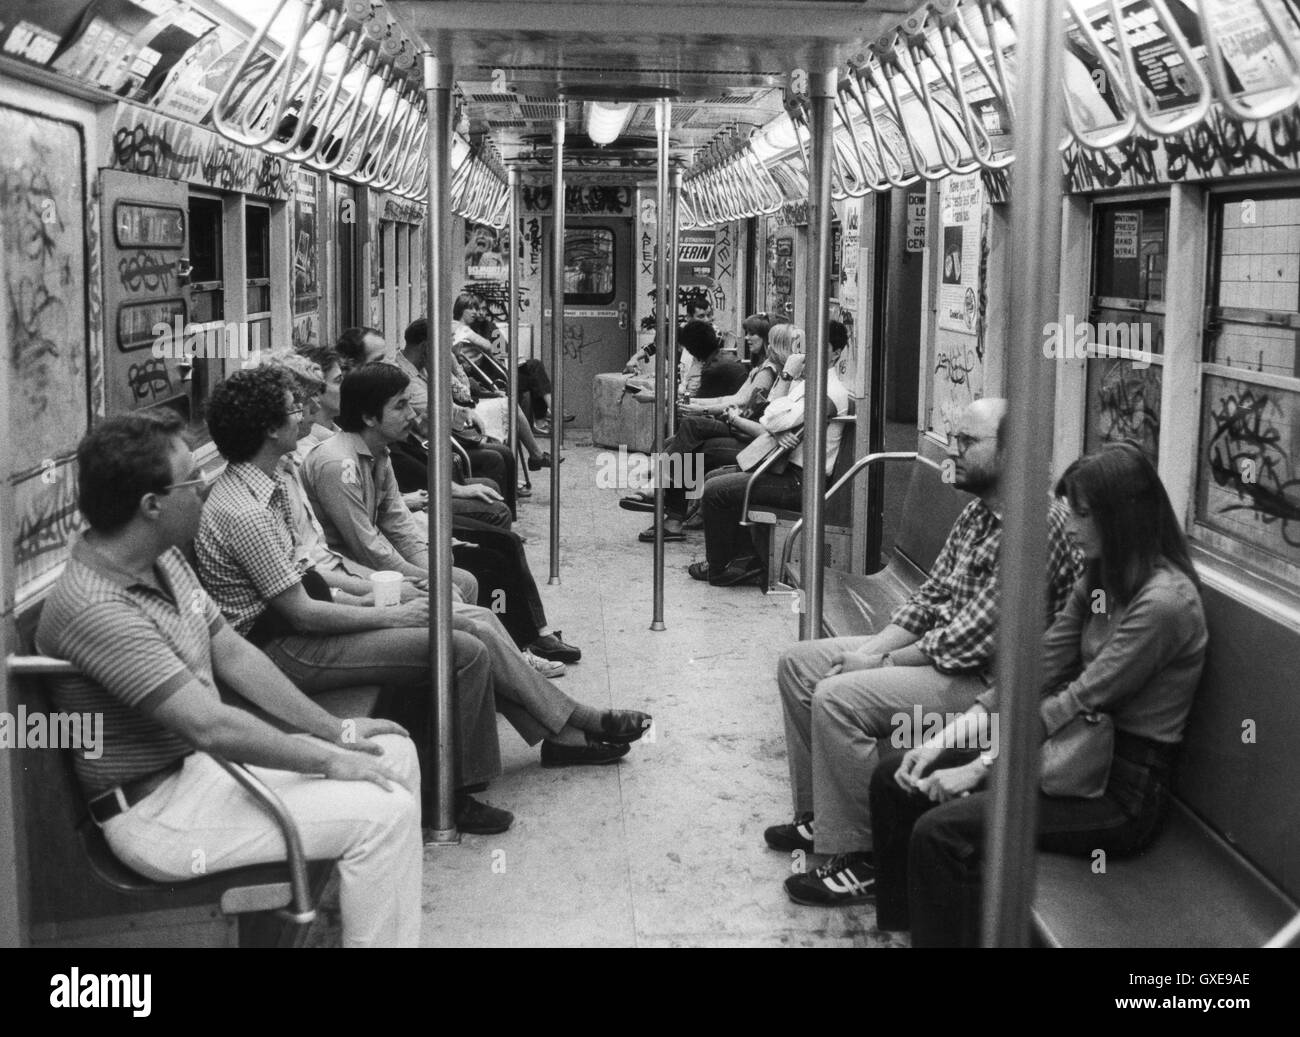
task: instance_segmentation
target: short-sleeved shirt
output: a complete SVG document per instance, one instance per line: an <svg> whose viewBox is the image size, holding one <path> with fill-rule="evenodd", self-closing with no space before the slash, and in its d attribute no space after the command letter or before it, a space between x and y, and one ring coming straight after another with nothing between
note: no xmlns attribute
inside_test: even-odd
<svg viewBox="0 0 1300 1037"><path fill-rule="evenodd" d="M149 581L118 568L81 538L73 546L69 560L44 605L35 640L39 652L71 662L81 673L51 680L55 708L62 712L103 715L102 741L96 759L88 758L84 750L76 753L75 768L87 797L159 771L194 750L183 737L153 718L155 710L179 689L195 679L216 700L218 696L211 661L211 640L227 623L178 549L171 548L156 560Z"/></svg>
<svg viewBox="0 0 1300 1037"><path fill-rule="evenodd" d="M246 634L267 608L269 601L300 582L306 566L295 563L292 517L289 494L282 475L270 476L251 463L227 464L204 505L195 547L201 579L225 615L240 634Z"/></svg>

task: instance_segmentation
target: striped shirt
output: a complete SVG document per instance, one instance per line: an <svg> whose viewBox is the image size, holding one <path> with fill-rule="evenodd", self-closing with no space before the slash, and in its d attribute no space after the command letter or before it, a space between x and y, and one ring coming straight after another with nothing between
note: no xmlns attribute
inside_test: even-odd
<svg viewBox="0 0 1300 1037"><path fill-rule="evenodd" d="M305 568L295 564L292 517L288 491L280 474L273 478L251 463L227 464L204 505L195 547L201 580L240 635L246 635L268 606L269 601L300 582Z"/></svg>
<svg viewBox="0 0 1300 1037"><path fill-rule="evenodd" d="M154 773L194 750L180 735L154 719L154 712L167 698L194 679L216 700L218 696L211 664L211 640L227 623L177 548L170 549L157 559L148 581L118 568L81 538L72 547L70 559L44 605L36 636L37 651L71 662L81 674L50 680L56 710L103 715L102 755L94 760L77 751L75 768L88 799L111 788Z"/></svg>
<svg viewBox="0 0 1300 1037"><path fill-rule="evenodd" d="M998 605L997 567L1002 533L1001 518L980 499L970 501L955 523L925 582L893 615L890 622L920 636L917 646L929 656L935 668L944 673L974 672L986 676L991 672L997 637ZM1049 509L1048 604L1045 627L1049 625L1065 605L1082 566L1065 535L1065 504L1057 499Z"/></svg>

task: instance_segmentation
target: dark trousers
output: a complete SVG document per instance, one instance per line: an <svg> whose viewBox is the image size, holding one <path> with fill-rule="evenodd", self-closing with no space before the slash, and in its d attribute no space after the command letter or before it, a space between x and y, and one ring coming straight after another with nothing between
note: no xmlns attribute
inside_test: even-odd
<svg viewBox="0 0 1300 1037"><path fill-rule="evenodd" d="M522 541L517 534L479 521L453 516L453 534L458 539L468 541L474 546L460 546L452 548L455 565L472 572L480 584L477 604L493 611L519 647L524 647L536 640L540 629L547 625L547 618L538 588L530 570Z"/></svg>
<svg viewBox="0 0 1300 1037"><path fill-rule="evenodd" d="M536 359L530 359L519 363L517 374L517 398L519 404L531 423L544 418L547 414L546 396L552 392L552 384L542 362Z"/></svg>
<svg viewBox="0 0 1300 1037"><path fill-rule="evenodd" d="M504 497L511 519L516 518L516 466L514 457L505 445L486 443L472 446L462 440L472 465L474 476L491 479ZM428 489L428 454L424 447L412 437L390 446L390 457L399 489L404 493Z"/></svg>
<svg viewBox="0 0 1300 1037"><path fill-rule="evenodd" d="M702 471L690 470L700 478L718 468L732 465L744 444L733 437L727 425L715 418L704 416L687 416L679 422L675 433L665 444L665 471L686 472L685 459L688 454L702 455ZM698 497L702 487L681 485L677 482L665 483L665 512L668 517L680 520L687 514L687 492L692 489Z"/></svg>
<svg viewBox="0 0 1300 1037"><path fill-rule="evenodd" d="M740 526L745 489L751 473L723 468L706 481L702 501L707 561L711 573L717 574L736 558L751 553L761 553L765 544L753 542L745 528ZM764 474L757 477L750 498L750 504L763 504L784 509L800 509L802 504L801 469L792 465L779 475Z"/></svg>
<svg viewBox="0 0 1300 1037"><path fill-rule="evenodd" d="M876 868L877 926L883 929L911 929L913 947L978 946L980 930L981 863L984 841L987 792L981 791L937 805L921 794L899 788L894 776L903 757L901 751L882 759L872 778L870 796ZM1115 755L1107 793L1095 799L1038 796L1038 848L1086 858L1099 849L1111 856L1128 856L1144 850L1158 830L1168 804L1170 771L1176 748L1117 731ZM941 768L972 759L974 753L954 751L945 754L936 766Z"/></svg>

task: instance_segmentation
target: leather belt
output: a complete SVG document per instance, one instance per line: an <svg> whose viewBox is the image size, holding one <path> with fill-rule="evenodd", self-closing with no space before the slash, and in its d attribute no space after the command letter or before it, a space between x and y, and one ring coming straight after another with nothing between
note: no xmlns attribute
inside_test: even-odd
<svg viewBox="0 0 1300 1037"><path fill-rule="evenodd" d="M91 819L101 826L117 815L128 810L157 789L164 780L182 769L185 757L180 757L161 769L143 777L113 788L89 800L87 806Z"/></svg>

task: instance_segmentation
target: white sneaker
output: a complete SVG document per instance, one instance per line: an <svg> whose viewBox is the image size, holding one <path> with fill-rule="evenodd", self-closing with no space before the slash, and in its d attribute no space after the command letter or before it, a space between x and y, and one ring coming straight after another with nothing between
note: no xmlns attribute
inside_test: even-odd
<svg viewBox="0 0 1300 1037"><path fill-rule="evenodd" d="M546 678L555 678L565 675L567 668L564 663L545 659L524 648L522 655L531 667Z"/></svg>

